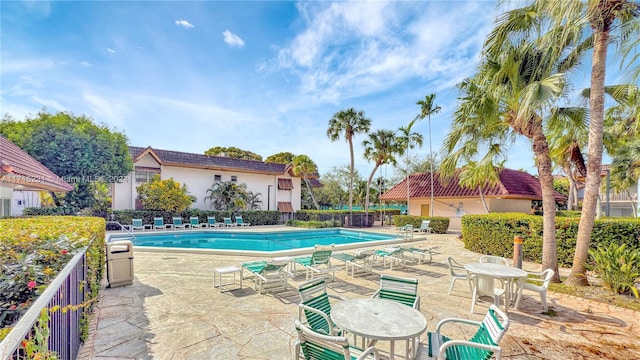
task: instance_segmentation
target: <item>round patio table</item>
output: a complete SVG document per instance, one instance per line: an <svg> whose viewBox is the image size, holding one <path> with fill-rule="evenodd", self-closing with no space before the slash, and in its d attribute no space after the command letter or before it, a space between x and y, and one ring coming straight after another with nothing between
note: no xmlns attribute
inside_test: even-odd
<svg viewBox="0 0 640 360"><path fill-rule="evenodd" d="M388 300L375 298L359 298L341 301L332 306L331 318L337 326L353 334L371 340L369 346L373 346L378 340L390 341L390 348L389 359L395 359L395 351L394 342L398 340L406 340L405 359L415 359L420 335L426 331L427 323L426 317L419 311L409 306Z"/></svg>
<svg viewBox="0 0 640 360"><path fill-rule="evenodd" d="M511 296L515 295L516 304L517 302L517 297L520 296L520 291L523 286L518 286L518 294L514 294L514 290L512 288L514 283L520 285L520 281L526 279L527 273L523 270L519 268L492 263L481 263L469 263L464 265L465 269L472 273L474 273L492 276L502 279L506 282L507 290L506 288L505 311L507 313L510 305Z"/></svg>

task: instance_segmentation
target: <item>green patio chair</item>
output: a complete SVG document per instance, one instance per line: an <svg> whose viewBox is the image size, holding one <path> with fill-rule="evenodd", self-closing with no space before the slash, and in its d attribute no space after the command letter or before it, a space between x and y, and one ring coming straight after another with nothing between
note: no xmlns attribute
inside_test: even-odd
<svg viewBox="0 0 640 360"><path fill-rule="evenodd" d="M380 287L372 296L373 298L377 298L390 300L407 305L419 310L420 306L420 298L417 293L418 287L418 278L407 278L394 276L386 274L381 274L380 281Z"/></svg>
<svg viewBox="0 0 640 360"><path fill-rule="evenodd" d="M407 262L412 260L408 258L405 254L406 249L400 246L396 247L388 247L384 249L375 250L374 256L383 258L383 265L385 268L388 260L390 265L390 270L394 270L393 269L394 264L405 266Z"/></svg>
<svg viewBox="0 0 640 360"><path fill-rule="evenodd" d="M502 350L499 345L501 340L509 327L509 317L495 305L491 305L482 322L459 318L446 318L442 320L437 324L435 332L428 332L428 355L432 358L452 360L459 359L469 360L480 359L490 359L494 354L497 360L501 360ZM452 339L442 334L442 326L449 323L474 325L478 327L474 335L468 340L458 340Z"/></svg>
<svg viewBox="0 0 640 360"><path fill-rule="evenodd" d="M295 360L366 360L378 360L379 356L375 347L369 347L364 350L354 346L350 346L347 338L340 336L331 336L318 333L307 327L297 319L295 325L298 335L298 340L295 345Z"/></svg>
<svg viewBox="0 0 640 360"><path fill-rule="evenodd" d="M236 225L239 226L250 226L251 224L252 223L248 223L244 222L242 216L237 216L235 217L236 221Z"/></svg>
<svg viewBox="0 0 640 360"><path fill-rule="evenodd" d="M206 227L212 228L214 227L218 227L222 226L222 224L217 222L215 216L208 216L207 219Z"/></svg>
<svg viewBox="0 0 640 360"><path fill-rule="evenodd" d="M223 217L223 225L226 227L233 227L237 225L236 223L233 223L231 218L229 217Z"/></svg>
<svg viewBox="0 0 640 360"><path fill-rule="evenodd" d="M335 279L335 271L340 269L339 267L333 266L331 262L331 258L333 251L334 245L327 246L317 245L316 244L314 252L310 256L306 256L294 258L295 264L302 265L305 269L306 281L312 279L317 275L328 275L330 272Z"/></svg>
<svg viewBox="0 0 640 360"><path fill-rule="evenodd" d="M191 216L188 224L191 229L203 227L205 224L200 223L199 217L197 216Z"/></svg>
<svg viewBox="0 0 640 360"><path fill-rule="evenodd" d="M144 225L142 219L132 219L132 224L127 227L132 231L139 230L145 231L144 230L149 227L149 225Z"/></svg>
<svg viewBox="0 0 640 360"><path fill-rule="evenodd" d="M346 300L343 297L327 293L325 279L318 278L301 284L298 289L300 297L299 312L299 320L302 321L306 319L306 324L314 331L327 335L337 336L342 335L342 331L336 327L330 318L331 312L331 307L330 298L338 300Z"/></svg>
<svg viewBox="0 0 640 360"><path fill-rule="evenodd" d="M172 225L173 229L184 229L186 228L186 224L184 224L182 218L180 217L173 217L172 220Z"/></svg>
<svg viewBox="0 0 640 360"><path fill-rule="evenodd" d="M168 228L171 228L172 225L170 224L166 224L164 223L164 219L161 217L154 217L153 229L156 230L160 229L165 230Z"/></svg>
<svg viewBox="0 0 640 360"><path fill-rule="evenodd" d="M242 268L249 271L254 282L256 291L260 293L265 293L271 290L286 290L288 286L288 279L294 275L286 269L292 261L290 257L276 257L268 260L265 260L241 263ZM241 274L244 280L244 274Z"/></svg>
<svg viewBox="0 0 640 360"><path fill-rule="evenodd" d="M347 261L346 266L346 271L353 277L356 272L361 273L366 273L372 271L372 260L375 254L375 250L370 249L355 252L353 259Z"/></svg>

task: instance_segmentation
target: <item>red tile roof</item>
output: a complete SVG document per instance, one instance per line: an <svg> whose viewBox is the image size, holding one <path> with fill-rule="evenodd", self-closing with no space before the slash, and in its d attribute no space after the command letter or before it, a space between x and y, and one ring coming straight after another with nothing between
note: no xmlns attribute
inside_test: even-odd
<svg viewBox="0 0 640 360"><path fill-rule="evenodd" d="M72 190L73 186L69 184L56 175L43 165L10 141L2 136L0 136L0 186L5 186L20 190L47 190L57 192L66 192Z"/></svg>
<svg viewBox="0 0 640 360"><path fill-rule="evenodd" d="M503 169L500 173L499 177L500 181L495 186L485 186L483 189L484 196L490 198L496 198L542 200L542 194L539 180L535 177L525 172L508 169ZM449 181L445 183L441 181L439 173L434 173L434 179L433 194L434 198L477 198L479 195L477 188L473 189L464 188L458 185L458 180L457 176L452 177ZM431 197L430 173L418 173L409 176L409 184L410 198L414 199L419 198L427 198ZM397 201L402 201L407 199L407 178L383 194L380 198L386 201L396 200ZM554 190L554 198L557 200L566 200L566 197Z"/></svg>
<svg viewBox="0 0 640 360"><path fill-rule="evenodd" d="M216 170L245 172L280 175L289 172L290 168L288 165L258 161L216 156L157 149L149 147L136 147L130 146L129 150L134 162L146 154L150 154L162 165L188 167Z"/></svg>

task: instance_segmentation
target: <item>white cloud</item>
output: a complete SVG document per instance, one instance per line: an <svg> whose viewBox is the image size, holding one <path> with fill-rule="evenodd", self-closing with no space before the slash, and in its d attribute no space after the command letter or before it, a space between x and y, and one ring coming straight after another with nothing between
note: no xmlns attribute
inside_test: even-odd
<svg viewBox="0 0 640 360"><path fill-rule="evenodd" d="M80 61L80 65L84 67L91 67L94 65L91 63L86 61L82 61L81 63Z"/></svg>
<svg viewBox="0 0 640 360"><path fill-rule="evenodd" d="M106 51L112 54L115 54L116 52L116 51L110 48L107 48Z"/></svg>
<svg viewBox="0 0 640 360"><path fill-rule="evenodd" d="M179 26L189 29L187 28L194 28L194 25L193 25L187 21L182 19L180 20L176 20L175 23L178 27Z"/></svg>
<svg viewBox="0 0 640 360"><path fill-rule="evenodd" d="M246 44L245 43L239 36L231 32L227 29L222 33L224 37L224 42L228 44L229 46L234 47L234 46L238 47L242 47Z"/></svg>

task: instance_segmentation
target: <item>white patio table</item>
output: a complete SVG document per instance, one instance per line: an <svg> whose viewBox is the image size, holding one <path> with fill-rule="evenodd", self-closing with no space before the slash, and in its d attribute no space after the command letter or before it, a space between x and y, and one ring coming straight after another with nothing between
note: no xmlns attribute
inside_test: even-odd
<svg viewBox="0 0 640 360"><path fill-rule="evenodd" d="M510 306L511 297L515 295L517 301L517 296L520 296L520 282L527 278L527 273L522 269L515 267L492 263L477 263L469 263L464 265L465 269L471 273L475 273L493 276L504 280L507 287L505 294L505 310L507 313ZM518 294L514 294L513 284L517 284Z"/></svg>
<svg viewBox="0 0 640 360"><path fill-rule="evenodd" d="M426 317L419 311L409 306L388 300L375 298L358 298L341 301L332 306L331 318L337 326L353 334L370 340L369 346L373 346L379 340L390 341L389 359L393 360L395 356L395 340L406 340L405 359L415 359L420 335L426 331L427 325Z"/></svg>

